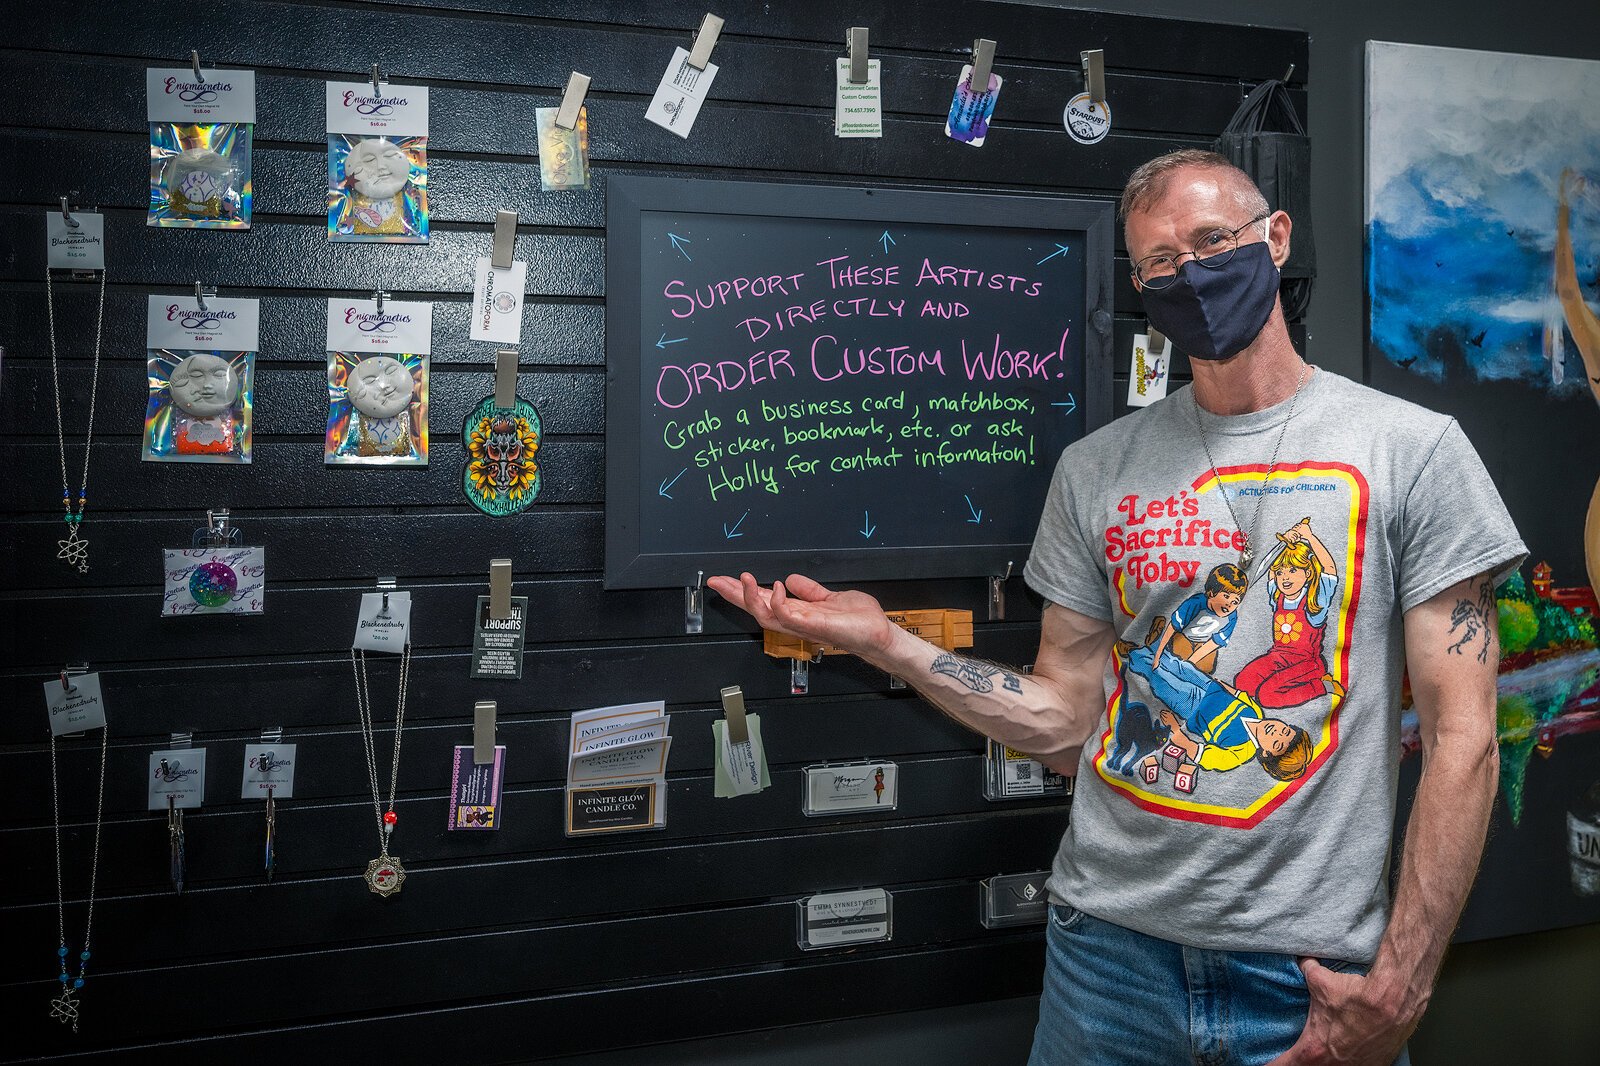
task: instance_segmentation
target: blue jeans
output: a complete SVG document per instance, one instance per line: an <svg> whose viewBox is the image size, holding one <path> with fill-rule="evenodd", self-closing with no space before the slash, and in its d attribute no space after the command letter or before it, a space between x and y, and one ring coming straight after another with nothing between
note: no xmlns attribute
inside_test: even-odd
<svg viewBox="0 0 1600 1066"><path fill-rule="evenodd" d="M1046 971L1040 1011L1029 1066L1260 1066L1288 1049L1301 1035L1310 999L1295 956L1269 953L1216 951L1187 947L1126 929L1063 905L1051 904L1048 919ZM1365 967L1333 960L1320 960L1335 970L1362 973ZM1404 1050L1395 1066L1410 1066Z"/></svg>

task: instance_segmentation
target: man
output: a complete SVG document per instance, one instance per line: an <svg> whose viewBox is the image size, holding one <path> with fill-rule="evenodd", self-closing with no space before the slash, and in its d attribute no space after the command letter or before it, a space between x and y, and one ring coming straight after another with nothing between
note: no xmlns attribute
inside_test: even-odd
<svg viewBox="0 0 1600 1066"><path fill-rule="evenodd" d="M1031 1064L1190 1063L1405 1062L1404 1043L1421 1016L1480 856L1497 773L1494 705L1497 655L1494 580L1519 563L1525 551L1478 457L1453 421L1306 365L1291 344L1277 296L1278 270L1290 251L1291 219L1269 209L1251 181L1220 156L1190 149L1150 161L1132 175L1122 198L1125 238L1148 318L1192 360L1194 384L1067 447L1059 462L1024 576L1047 601L1033 673L1007 672L1007 684L974 692L968 671L930 669L941 651L890 624L870 595L831 591L798 574L764 589L748 574L709 583L764 626L836 645L913 684L926 699L964 724L1078 778L1071 818L1051 875L1045 986ZM1161 720L1182 723L1188 709L1164 707L1145 681L1123 670L1113 642L1144 634L1196 592L1182 578L1229 562L1251 575L1282 529L1313 522L1341 578L1320 621L1330 684L1323 695L1281 712L1280 725L1304 731L1311 748L1297 774L1273 774L1258 760L1209 776L1192 796L1167 779L1123 776L1105 765L1119 715L1152 701ZM1388 862L1398 756L1399 682L1408 667L1425 757L1391 907ZM1277 614L1244 607L1214 670L1219 683L1273 648ZM1166 554L1193 566L1129 567L1127 536L1159 527ZM1476 627L1472 646L1454 648L1466 624Z"/></svg>

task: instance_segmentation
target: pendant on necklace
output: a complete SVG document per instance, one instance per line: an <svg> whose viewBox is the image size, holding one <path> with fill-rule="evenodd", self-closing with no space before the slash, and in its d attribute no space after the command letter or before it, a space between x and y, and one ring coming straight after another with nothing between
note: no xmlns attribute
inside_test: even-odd
<svg viewBox="0 0 1600 1066"><path fill-rule="evenodd" d="M77 568L82 573L88 573L87 551L89 546L89 541L78 536L79 525L75 522L69 522L69 537L58 541L58 558Z"/></svg>
<svg viewBox="0 0 1600 1066"><path fill-rule="evenodd" d="M1245 547L1240 551L1238 566L1241 571L1247 574L1254 557L1253 552L1249 547L1248 536Z"/></svg>
<svg viewBox="0 0 1600 1066"><path fill-rule="evenodd" d="M365 875L365 879L373 893L386 897L398 892L401 888L406 876L400 861L394 857L383 854L369 862Z"/></svg>
<svg viewBox="0 0 1600 1066"><path fill-rule="evenodd" d="M74 997L73 989L69 986L64 985L59 995L51 1001L51 1017L63 1024L70 1023L76 1033L79 1014L78 1004Z"/></svg>

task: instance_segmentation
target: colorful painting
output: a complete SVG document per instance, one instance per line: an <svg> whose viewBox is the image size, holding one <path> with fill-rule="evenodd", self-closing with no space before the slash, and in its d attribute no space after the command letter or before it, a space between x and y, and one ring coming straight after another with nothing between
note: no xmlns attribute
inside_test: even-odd
<svg viewBox="0 0 1600 1066"><path fill-rule="evenodd" d="M1530 550L1529 563L1498 590L1501 647L1498 714L1501 767L1499 795L1483 870L1463 921L1462 936L1470 939L1600 921L1600 649L1596 635L1600 573L1600 351L1600 120L1600 62L1369 42L1366 216L1369 302L1368 378L1374 386L1456 417L1488 465ZM1404 720L1403 798L1421 772L1415 714L1407 708Z"/></svg>

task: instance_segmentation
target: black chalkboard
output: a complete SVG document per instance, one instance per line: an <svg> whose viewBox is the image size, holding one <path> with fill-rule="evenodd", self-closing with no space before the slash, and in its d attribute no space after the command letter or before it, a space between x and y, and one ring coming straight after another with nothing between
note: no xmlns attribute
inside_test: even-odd
<svg viewBox="0 0 1600 1066"><path fill-rule="evenodd" d="M617 176L607 186L607 588L689 586L698 574L748 570L767 578L799 570L823 580L980 575L1024 561L1060 450L1110 418L1112 207L1086 200Z"/></svg>

